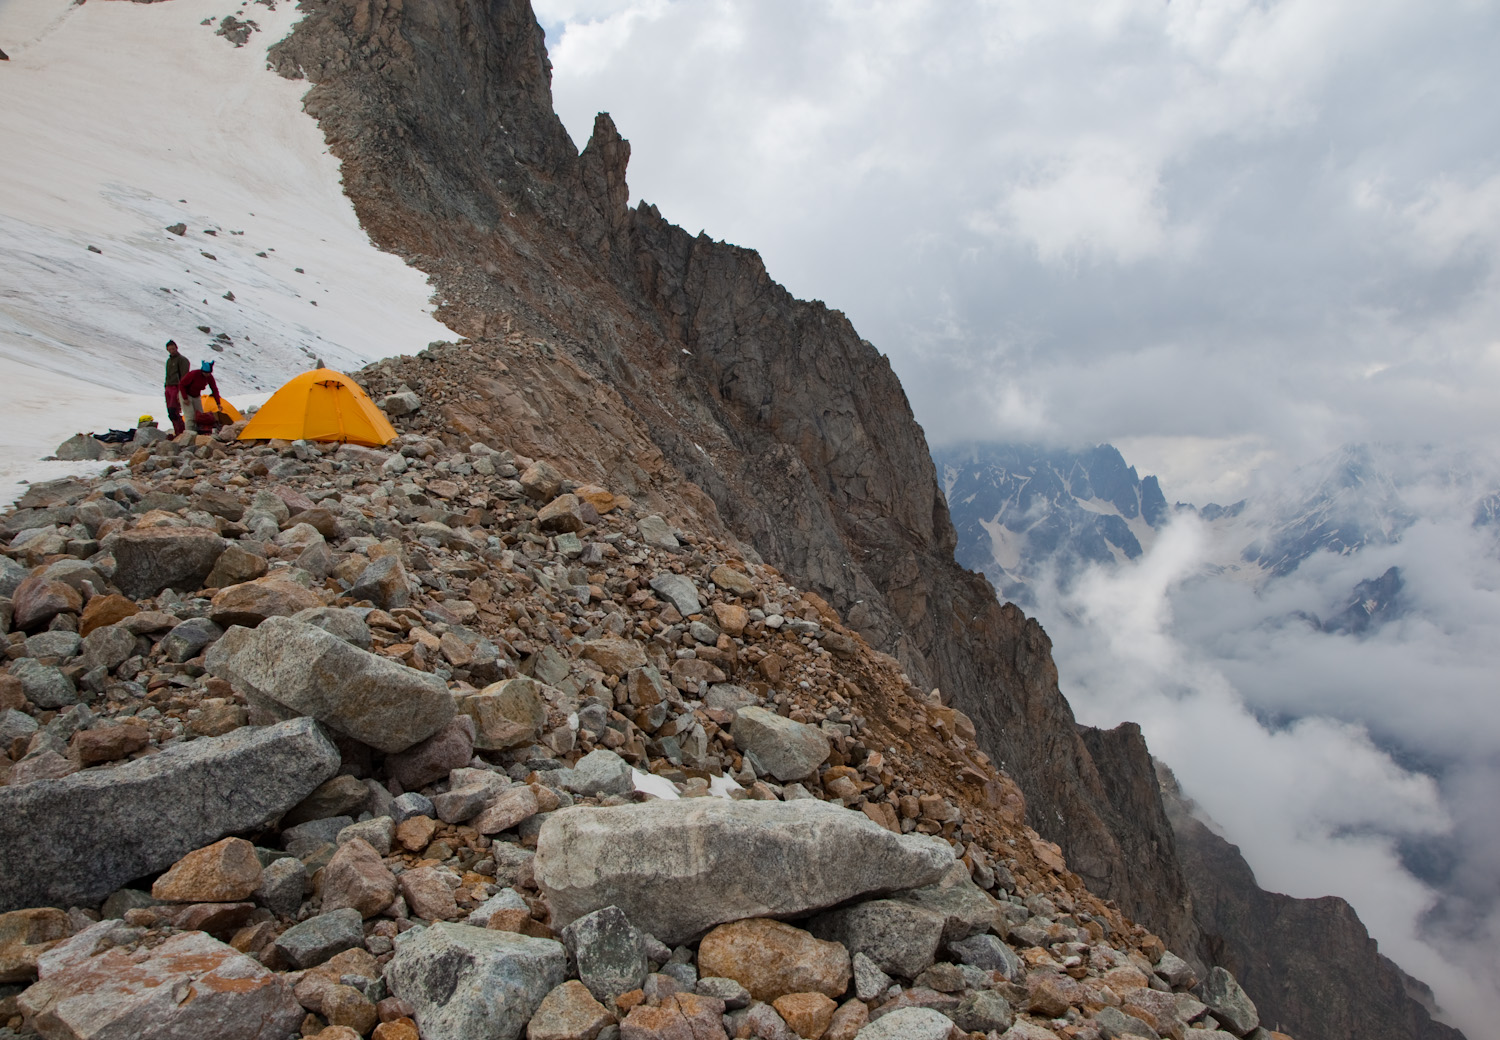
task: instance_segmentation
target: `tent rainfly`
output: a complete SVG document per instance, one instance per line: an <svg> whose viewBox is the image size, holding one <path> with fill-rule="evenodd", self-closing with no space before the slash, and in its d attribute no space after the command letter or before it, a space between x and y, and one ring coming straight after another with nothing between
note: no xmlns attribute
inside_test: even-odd
<svg viewBox="0 0 1500 1040"><path fill-rule="evenodd" d="M356 382L346 375L327 368L320 368L299 374L276 391L239 434L239 440L274 439L346 442L371 446L384 446L399 436L388 420Z"/></svg>

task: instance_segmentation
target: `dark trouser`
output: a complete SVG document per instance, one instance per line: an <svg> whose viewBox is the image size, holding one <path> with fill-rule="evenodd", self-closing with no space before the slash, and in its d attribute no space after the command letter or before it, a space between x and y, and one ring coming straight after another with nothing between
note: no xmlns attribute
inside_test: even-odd
<svg viewBox="0 0 1500 1040"><path fill-rule="evenodd" d="M170 385L165 387L165 399L167 411L175 434L181 434L186 430L181 410L179 389L177 385Z"/></svg>

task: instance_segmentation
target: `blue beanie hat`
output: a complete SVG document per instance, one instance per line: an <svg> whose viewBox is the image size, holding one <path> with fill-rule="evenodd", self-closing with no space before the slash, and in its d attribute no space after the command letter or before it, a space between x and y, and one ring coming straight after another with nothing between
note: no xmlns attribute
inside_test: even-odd
<svg viewBox="0 0 1500 1040"><path fill-rule="evenodd" d="M214 366L214 362L210 360L201 361L200 369L204 372L212 372Z"/></svg>

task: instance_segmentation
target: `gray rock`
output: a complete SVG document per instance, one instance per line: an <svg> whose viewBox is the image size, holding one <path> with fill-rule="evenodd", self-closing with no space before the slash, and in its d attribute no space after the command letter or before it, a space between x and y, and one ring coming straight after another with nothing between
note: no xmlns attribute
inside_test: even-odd
<svg viewBox="0 0 1500 1040"><path fill-rule="evenodd" d="M942 939L945 922L944 915L893 899L883 899L862 903L814 918L809 929L818 938L842 943L851 953L865 953L882 971L911 980L934 963Z"/></svg>
<svg viewBox="0 0 1500 1040"><path fill-rule="evenodd" d="M39 724L33 717L16 709L7 709L0 713L0 747L8 748L11 742L20 737L29 737L38 730Z"/></svg>
<svg viewBox="0 0 1500 1040"><path fill-rule="evenodd" d="M78 692L72 681L57 667L44 665L32 658L23 658L12 663L10 674L21 681L25 697L39 708L48 709L58 709L80 702Z"/></svg>
<svg viewBox="0 0 1500 1040"><path fill-rule="evenodd" d="M388 416L397 417L409 415L419 410L421 406L420 398L415 392L407 391L387 395L380 400L379 406Z"/></svg>
<svg viewBox="0 0 1500 1040"><path fill-rule="evenodd" d="M1190 964L1170 951L1166 951L1155 966L1155 973L1164 979L1167 983L1175 988L1191 989L1198 984L1198 976Z"/></svg>
<svg viewBox="0 0 1500 1040"><path fill-rule="evenodd" d="M520 910L529 914L530 908L523 898L512 888L506 887L473 910L464 923L485 929L494 915L503 910Z"/></svg>
<svg viewBox="0 0 1500 1040"><path fill-rule="evenodd" d="M554 927L562 927L592 911L614 904L626 913L633 924L669 943L682 943L720 923L761 916L789 917L832 906L862 895L930 884L940 879L954 863L947 843L920 836L896 836L861 814L815 800L792 802L691 799L608 807L570 807L551 814L539 833L535 869L537 881L549 898Z"/></svg>
<svg viewBox="0 0 1500 1040"><path fill-rule="evenodd" d="M732 726L732 733L737 747L750 758L758 775L770 775L783 782L804 779L829 757L830 747L827 737L817 728L796 722L763 708L750 706L739 709Z"/></svg>
<svg viewBox="0 0 1500 1040"><path fill-rule="evenodd" d="M72 954L55 947L40 981L21 994L20 1005L29 1022L45 1036L87 1040L150 1036L162 1040L209 1037L219 1040L284 1040L295 1032L305 1013L285 978L201 931L188 931L132 956L112 942L103 942L106 933L130 932L117 921L96 923L71 940Z"/></svg>
<svg viewBox="0 0 1500 1040"><path fill-rule="evenodd" d="M999 971L1014 982L1024 978L1025 970L1024 964L1011 948L994 935L981 934L947 944L949 951L959 962L990 971Z"/></svg>
<svg viewBox="0 0 1500 1040"><path fill-rule="evenodd" d="M0 557L0 597L10 598L16 589L29 575L29 570L7 557Z"/></svg>
<svg viewBox="0 0 1500 1040"><path fill-rule="evenodd" d="M110 895L100 908L101 918L108 920L120 920L128 910L161 905L161 901L154 898L148 893L137 889L123 888Z"/></svg>
<svg viewBox="0 0 1500 1040"><path fill-rule="evenodd" d="M863 952L855 952L851 959L854 986L859 999L868 1003L878 1000L889 989L893 980L884 972Z"/></svg>
<svg viewBox="0 0 1500 1040"><path fill-rule="evenodd" d="M197 528L154 527L122 532L113 541L112 553L116 563L114 582L128 598L139 599L154 596L169 587L181 592L199 590L228 543L214 531Z"/></svg>
<svg viewBox="0 0 1500 1040"><path fill-rule="evenodd" d="M366 622L354 611L342 608L324 606L305 609L291 616L293 620L316 626L364 650L370 650L373 645L373 636Z"/></svg>
<svg viewBox="0 0 1500 1040"><path fill-rule="evenodd" d="M710 687L704 698L705 708L735 711L747 707L758 705L761 701L754 693L745 687L733 684L718 684Z"/></svg>
<svg viewBox="0 0 1500 1040"><path fill-rule="evenodd" d="M663 518L657 515L652 515L642 518L637 524L637 531L642 541L649 546L666 549L676 549L680 547L680 543L673 533L670 527Z"/></svg>
<svg viewBox="0 0 1500 1040"><path fill-rule="evenodd" d="M1120 1037L1134 1036L1157 1040L1158 1032L1141 1020L1125 1014L1115 1007L1104 1007L1095 1016L1095 1021L1106 1040L1115 1040Z"/></svg>
<svg viewBox="0 0 1500 1040"><path fill-rule="evenodd" d="M102 667L112 671L135 653L136 635L121 623L95 629L84 638L81 645L81 664L86 668Z"/></svg>
<svg viewBox="0 0 1500 1040"><path fill-rule="evenodd" d="M702 609L696 588L690 579L682 575L667 572L659 574L651 579L650 586L656 593L672 603L683 617L700 613Z"/></svg>
<svg viewBox="0 0 1500 1040"><path fill-rule="evenodd" d="M443 922L401 935L395 954L384 974L393 994L412 1005L423 1040L516 1040L547 993L567 979L566 955L560 943L549 940Z"/></svg>
<svg viewBox="0 0 1500 1040"><path fill-rule="evenodd" d="M896 898L914 905L943 914L946 920L943 939L949 943L990 930L1000 921L998 902L975 884L966 865L957 862L945 877L935 885L896 894Z"/></svg>
<svg viewBox="0 0 1500 1040"><path fill-rule="evenodd" d="M455 714L454 701L441 678L409 668L395 661L364 651L315 626L281 617L270 617L254 629L232 627L205 658L207 668L245 694L315 718L364 743L387 753L400 752L439 731Z"/></svg>
<svg viewBox="0 0 1500 1040"><path fill-rule="evenodd" d="M54 454L57 459L63 461L92 461L102 459L106 453L106 447L101 441L86 433L78 433L63 442L59 445Z"/></svg>
<svg viewBox="0 0 1500 1040"><path fill-rule="evenodd" d="M333 818L355 818L362 812L369 797L369 789L363 782L347 774L340 774L323 783L283 817L281 824L284 829L293 828L309 821L325 820ZM336 830L327 840L332 840L337 835Z"/></svg>
<svg viewBox="0 0 1500 1040"><path fill-rule="evenodd" d="M47 631L28 637L25 641L25 651L28 656L37 658L46 657L69 659L80 653L81 638L76 632L62 631Z"/></svg>
<svg viewBox="0 0 1500 1040"><path fill-rule="evenodd" d="M430 818L436 818L436 811L431 800L418 792L406 792L396 798L392 802L392 819L397 824L416 816L426 816Z"/></svg>
<svg viewBox="0 0 1500 1040"><path fill-rule="evenodd" d="M289 929L274 940L271 946L299 970L317 966L340 952L362 946L364 941L363 919L358 909L344 908L313 917Z"/></svg>
<svg viewBox="0 0 1500 1040"><path fill-rule="evenodd" d="M612 1006L614 998L640 986L649 969L643 936L618 907L608 906L575 920L562 930L561 938L577 966L578 976L594 997L607 1006Z"/></svg>
<svg viewBox="0 0 1500 1040"><path fill-rule="evenodd" d="M991 1033L1010 1029L1014 1019L1013 1009L1005 998L992 989L979 989L965 994L951 1017L958 1026L967 1032Z"/></svg>
<svg viewBox="0 0 1500 1040"><path fill-rule="evenodd" d="M1230 973L1222 967L1214 966L1200 986L1197 995L1226 1029L1238 1036L1244 1036L1259 1026L1258 1013L1253 1003Z"/></svg>
<svg viewBox="0 0 1500 1040"><path fill-rule="evenodd" d="M339 752L309 718L261 728L246 727L217 738L205 738L169 747L160 753L106 770L90 770L59 779L0 788L0 847L8 851L0 860L0 911L43 905L95 905L124 883L168 867L183 856L230 834L256 830L294 805L338 769Z"/></svg>
<svg viewBox="0 0 1500 1040"><path fill-rule="evenodd" d="M395 824L390 816L379 816L366 821L353 823L339 831L336 836L335 844L340 845L355 839L363 840L382 856L389 855L393 844Z"/></svg>
<svg viewBox="0 0 1500 1040"><path fill-rule="evenodd" d="M952 1019L935 1010L918 1007L904 1007L887 1014L863 1027L857 1034L857 1040L946 1040L955 1024Z"/></svg>
<svg viewBox="0 0 1500 1040"><path fill-rule="evenodd" d="M302 857L326 844L330 845L335 843L338 835L343 829L353 824L353 818L348 816L335 816L313 820L285 828L282 832L281 837L283 848L293 856Z"/></svg>
<svg viewBox="0 0 1500 1040"><path fill-rule="evenodd" d="M512 843L497 840L491 847L490 853L496 864L495 883L503 886L528 885L533 881L535 853Z"/></svg>
<svg viewBox="0 0 1500 1040"><path fill-rule="evenodd" d="M627 793L634 789L634 774L631 766L615 752L604 749L597 749L580 759L572 769L565 772L562 779L562 787L573 793L586 796L603 796Z"/></svg>
<svg viewBox="0 0 1500 1040"><path fill-rule="evenodd" d="M224 630L208 618L191 618L173 628L160 642L159 648L173 662L184 662L198 655L208 646L222 637Z"/></svg>
<svg viewBox="0 0 1500 1040"><path fill-rule="evenodd" d="M660 974L676 980L683 992L695 992L698 977L696 969L691 963L668 963L662 967Z"/></svg>
<svg viewBox="0 0 1500 1040"><path fill-rule="evenodd" d="M301 906L308 882L308 875L304 864L294 856L286 856L274 860L263 868L260 883L253 894L253 899L281 917L295 917Z"/></svg>
<svg viewBox="0 0 1500 1040"><path fill-rule="evenodd" d="M734 979L710 976L698 979L694 991L698 995L720 1000L725 1004L726 1010L737 1010L748 1006L752 998L747 989Z"/></svg>
<svg viewBox="0 0 1500 1040"><path fill-rule="evenodd" d="M472 760L476 729L473 717L460 713L453 718L438 732L405 751L386 757L386 767L389 775L404 788L409 790L423 787L447 776L450 771L467 765Z"/></svg>
<svg viewBox="0 0 1500 1040"><path fill-rule="evenodd" d="M366 567L349 591L349 595L356 600L368 600L380 608L388 610L408 605L410 601L410 590L405 569L398 556L390 555L376 560Z"/></svg>

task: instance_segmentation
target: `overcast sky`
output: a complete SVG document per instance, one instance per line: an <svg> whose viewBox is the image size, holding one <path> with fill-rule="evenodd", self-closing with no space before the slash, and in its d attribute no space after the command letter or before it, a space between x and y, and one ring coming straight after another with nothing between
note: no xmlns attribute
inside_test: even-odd
<svg viewBox="0 0 1500 1040"><path fill-rule="evenodd" d="M1500 393L1500 148L1500 12L1488 0L1013 0L1009 2L893 0L536 0L554 61L557 110L581 147L597 110L609 110L633 147L630 189L686 228L761 250L771 274L797 294L840 308L892 360L933 443L992 436L1119 444L1144 472L1162 472L1169 496L1203 501L1236 493L1252 465L1271 456L1297 463L1348 440L1481 440L1493 436Z"/></svg>
<svg viewBox="0 0 1500 1040"><path fill-rule="evenodd" d="M1068 694L1082 718L1103 725L1133 717L1272 887L1308 896L1334 891L1350 897L1395 959L1433 984L1460 1023L1485 1029L1496 997L1500 836L1493 799L1500 763L1492 700L1500 606L1500 556L1491 534L1470 529L1473 495L1492 485L1500 407L1500 3L1483 0L533 0L548 34L557 109L580 148L603 109L632 143L630 189L687 229L760 250L771 274L796 294L838 307L892 361L933 444L978 437L1114 444L1144 473L1159 473L1169 500L1228 502L1293 486L1292 470L1347 442L1382 441L1387 461L1439 458L1466 478L1417 473L1409 488L1429 487L1424 519L1396 549L1314 562L1262 594L1196 578L1218 552L1211 533L1185 521L1133 565L1099 573L1043 605ZM1414 614L1372 643L1313 633L1290 612L1334 610L1355 583L1395 563L1406 573ZM1447 867L1412 872L1423 854Z"/></svg>

